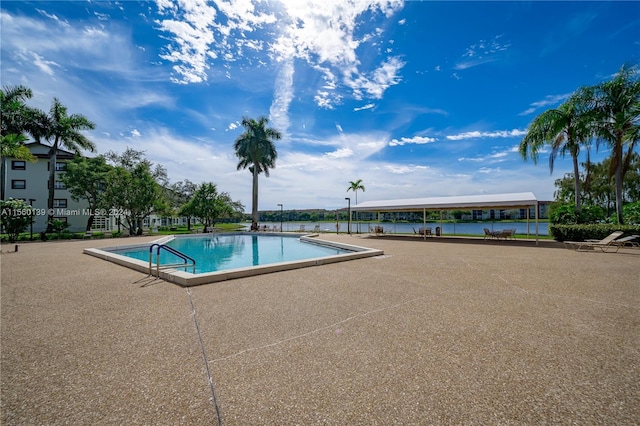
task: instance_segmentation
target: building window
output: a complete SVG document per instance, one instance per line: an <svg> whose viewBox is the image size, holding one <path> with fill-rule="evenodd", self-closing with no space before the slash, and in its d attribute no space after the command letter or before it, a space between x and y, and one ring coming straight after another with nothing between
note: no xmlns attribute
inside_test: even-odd
<svg viewBox="0 0 640 426"><path fill-rule="evenodd" d="M55 189L59 189L62 190L66 189L66 187L63 182L55 180Z"/></svg>
<svg viewBox="0 0 640 426"><path fill-rule="evenodd" d="M24 161L17 160L13 160L11 164L11 165L12 170L25 170L26 168L26 162Z"/></svg>
<svg viewBox="0 0 640 426"><path fill-rule="evenodd" d="M54 199L53 207L56 208L67 208L67 199Z"/></svg>
<svg viewBox="0 0 640 426"><path fill-rule="evenodd" d="M26 180L13 180L12 179L11 184L12 189L26 189Z"/></svg>
<svg viewBox="0 0 640 426"><path fill-rule="evenodd" d="M100 230L102 231L109 230L109 226L110 222L108 217L100 216L95 216L92 225L92 229L95 230Z"/></svg>
<svg viewBox="0 0 640 426"><path fill-rule="evenodd" d="M65 171L66 169L66 162L56 162L55 170L59 172L61 171ZM50 162L47 162L47 170L50 171Z"/></svg>

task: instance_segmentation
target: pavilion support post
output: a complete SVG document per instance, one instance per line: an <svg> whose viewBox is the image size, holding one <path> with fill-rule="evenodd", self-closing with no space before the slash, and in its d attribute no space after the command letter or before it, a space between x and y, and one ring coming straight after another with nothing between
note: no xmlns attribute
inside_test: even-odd
<svg viewBox="0 0 640 426"><path fill-rule="evenodd" d="M536 245L537 247L539 243L538 234L539 230L538 226L539 218L539 212L538 214L539 206L538 202L536 199L535 208L535 220L536 240Z"/></svg>
<svg viewBox="0 0 640 426"><path fill-rule="evenodd" d="M423 240L426 240L426 208L424 208L423 211Z"/></svg>

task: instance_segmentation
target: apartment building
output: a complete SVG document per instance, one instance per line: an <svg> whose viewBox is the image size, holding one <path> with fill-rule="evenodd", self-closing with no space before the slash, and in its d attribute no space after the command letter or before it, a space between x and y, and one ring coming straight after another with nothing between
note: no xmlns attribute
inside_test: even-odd
<svg viewBox="0 0 640 426"><path fill-rule="evenodd" d="M33 228L34 233L44 231L47 226L49 180L50 161L49 146L34 142L25 145L37 160L33 162L11 158L5 159L5 175L2 180L3 198L7 199L11 198L20 199L31 205L36 213ZM58 179L61 172L63 172L67 161L73 159L74 154L64 150L58 149L55 167L57 176L55 184L53 213L55 219L68 223L70 232L80 232L85 230L88 219L88 204L85 200L73 201L70 193Z"/></svg>

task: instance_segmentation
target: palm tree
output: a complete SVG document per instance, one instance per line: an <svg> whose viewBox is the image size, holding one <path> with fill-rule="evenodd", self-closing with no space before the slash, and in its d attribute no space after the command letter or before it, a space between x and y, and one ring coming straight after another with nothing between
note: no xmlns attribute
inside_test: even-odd
<svg viewBox="0 0 640 426"><path fill-rule="evenodd" d="M358 179L357 181L350 181L349 184L350 185L347 189L347 192L351 190L355 193L355 204L357 204L357 194L358 190L362 190L364 193L365 189L366 188L362 184L362 179ZM358 232L360 232L359 225L360 227L359 221L358 223ZM356 220L358 220L358 213L356 213Z"/></svg>
<svg viewBox="0 0 640 426"><path fill-rule="evenodd" d="M350 181L349 184L350 185L347 189L347 192L351 190L351 191L355 192L355 202L357 205L357 191L360 190L365 191L365 188L363 184L362 186L362 179L358 179L357 181Z"/></svg>
<svg viewBox="0 0 640 426"><path fill-rule="evenodd" d="M618 223L623 224L623 184L624 176L629 167L632 155L635 147L640 138L640 81L637 77L638 73L636 69L623 66L612 80L602 83L596 87L596 103L595 110L597 119L596 124L597 143L604 141L612 148L611 165L608 176L615 176L616 212ZM627 145L627 150L624 154L624 145Z"/></svg>
<svg viewBox="0 0 640 426"><path fill-rule="evenodd" d="M567 154L571 155L573 167L576 211L580 211L581 206L580 191L580 181L578 157L583 146L587 148L587 164L589 155L589 140L593 134L592 123L592 91L588 88L581 88L556 109L547 110L535 118L529 126L527 133L519 145L519 152L524 159L531 158L536 164L539 153L547 145L551 147L549 162L550 173L553 173L554 163L559 153L563 157Z"/></svg>
<svg viewBox="0 0 640 426"><path fill-rule="evenodd" d="M243 117L241 124L246 130L234 141L234 149L239 160L237 167L238 170L248 168L253 177L252 196L252 221L251 230L258 230L258 175L263 172L269 178L269 168L275 168L275 163L277 156L277 151L273 140L280 140L282 136L278 130L266 127L269 122L268 118L264 116L260 116L257 120L246 117Z"/></svg>
<svg viewBox="0 0 640 426"><path fill-rule="evenodd" d="M32 92L29 88L19 85L17 86L4 86L0 92L0 113L2 117L0 121L0 140L1 162L0 168L1 178L0 187L1 185L1 199L5 200L6 170L6 158L10 157L22 160L34 161L35 159L28 149L24 146L24 142L28 140L24 133L29 131L29 117L32 110L25 105L26 100L32 97Z"/></svg>
<svg viewBox="0 0 640 426"><path fill-rule="evenodd" d="M49 169L48 206L49 213L48 218L47 232L52 232L53 211L55 191L57 152L61 147L72 151L77 154L81 154L81 150L95 151L95 145L86 137L80 132L83 130L95 129L95 124L81 114L76 114L68 115L66 107L62 105L58 99L54 98L51 108L48 114L41 118L38 123L39 130L36 131L35 137L38 141L43 138L50 142L51 146L49 151L50 161Z"/></svg>

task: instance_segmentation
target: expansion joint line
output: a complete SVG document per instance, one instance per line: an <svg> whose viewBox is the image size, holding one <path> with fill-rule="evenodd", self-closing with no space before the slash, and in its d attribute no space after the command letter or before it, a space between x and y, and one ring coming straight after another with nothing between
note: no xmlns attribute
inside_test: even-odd
<svg viewBox="0 0 640 426"><path fill-rule="evenodd" d="M195 309L192 298L191 292L189 288L186 289L188 296L194 322L195 327L197 334L203 358L205 365L207 377L210 388L212 395L212 400L216 413L219 426L223 425L222 419L219 407L216 396L215 390L207 356L198 323Z"/></svg>

